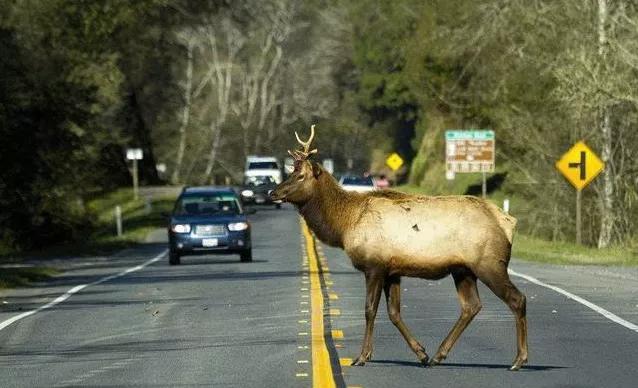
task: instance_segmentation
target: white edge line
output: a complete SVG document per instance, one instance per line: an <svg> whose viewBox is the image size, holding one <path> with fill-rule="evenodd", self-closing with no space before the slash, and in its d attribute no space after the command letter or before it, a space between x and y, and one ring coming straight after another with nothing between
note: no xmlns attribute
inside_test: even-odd
<svg viewBox="0 0 638 388"><path fill-rule="evenodd" d="M76 286L72 288L52 301L35 309L19 314L0 323L0 331L14 323L25 318L63 302L71 296L88 287L96 285L121 277L125 275L142 269L151 264L160 260L166 254L167 250L163 250L160 254L138 266L132 267L118 273L104 277L93 282Z"/></svg>
<svg viewBox="0 0 638 388"><path fill-rule="evenodd" d="M514 271L508 268L508 272L512 275L525 279L533 283L552 290L564 295L573 300L583 305L600 314L606 318L627 328L636 332L638 332L638 325L623 319L607 310L585 299L560 288L543 282L531 276Z"/></svg>

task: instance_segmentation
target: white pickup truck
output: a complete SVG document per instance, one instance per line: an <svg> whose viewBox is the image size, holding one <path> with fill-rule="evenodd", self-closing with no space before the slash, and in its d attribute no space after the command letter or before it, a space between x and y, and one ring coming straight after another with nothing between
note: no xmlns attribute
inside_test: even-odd
<svg viewBox="0 0 638 388"><path fill-rule="evenodd" d="M282 171L279 162L276 157L258 156L248 156L246 159L246 164L244 174L245 178L261 176L271 176L277 185L282 182Z"/></svg>

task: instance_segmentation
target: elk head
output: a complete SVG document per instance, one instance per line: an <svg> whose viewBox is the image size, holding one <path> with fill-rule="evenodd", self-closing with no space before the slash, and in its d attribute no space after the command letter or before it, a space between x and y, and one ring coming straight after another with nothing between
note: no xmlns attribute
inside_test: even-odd
<svg viewBox="0 0 638 388"><path fill-rule="evenodd" d="M277 186L270 195L273 200L280 200L297 204L302 204L308 201L316 190L316 186L318 183L318 179L323 170L317 163L310 160L313 154L317 153L317 149L310 149L315 133L314 129L315 125L312 124L310 138L306 141L302 141L296 131L295 134L297 141L302 145L301 149L287 152L294 158L294 169L287 179Z"/></svg>

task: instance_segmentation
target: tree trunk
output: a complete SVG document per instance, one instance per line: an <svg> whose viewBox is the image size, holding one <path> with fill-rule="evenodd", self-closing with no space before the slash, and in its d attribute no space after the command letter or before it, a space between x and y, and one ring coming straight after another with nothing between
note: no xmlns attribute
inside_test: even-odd
<svg viewBox="0 0 638 388"><path fill-rule="evenodd" d="M142 113L142 107L138 99L138 95L132 85L130 85L129 108L131 111L127 121L130 128L130 132L133 136L133 140L131 146L141 147L143 150L143 159L139 161L139 175L140 183L148 185L152 183L156 185L162 183L158 175L156 165L156 161L151 140L150 130L146 126Z"/></svg>
<svg viewBox="0 0 638 388"><path fill-rule="evenodd" d="M186 146L186 130L189 123L191 104L191 95L193 72L193 58L194 40L190 38L187 43L187 61L186 78L183 97L184 101L184 106L179 131L180 137L175 165L171 179L172 184L179 183L180 177L180 173Z"/></svg>
<svg viewBox="0 0 638 388"><path fill-rule="evenodd" d="M217 127L215 132L213 141L211 149L207 163L204 175L204 180L209 181L211 177L212 170L216 161L220 143L221 141L221 127Z"/></svg>
<svg viewBox="0 0 638 388"><path fill-rule="evenodd" d="M603 185L601 203L601 224L598 241L598 248L603 248L608 246L611 241L614 221L613 208L614 186L613 173L611 164L612 152L612 133L610 121L610 117L612 110L610 106L602 106L600 110L600 126L601 136L602 160L605 164L605 168L603 172ZM608 15L608 7L607 0L598 0L598 52L601 63L604 67L606 62L607 46L607 40L606 27Z"/></svg>
<svg viewBox="0 0 638 388"><path fill-rule="evenodd" d="M601 121L602 149L601 159L605 163L605 167L602 173L603 185L601 203L601 224L598 242L598 248L602 248L606 247L610 244L612 236L614 220L613 206L614 188L614 181L611 161L612 153L612 133L610 125L610 108L603 108Z"/></svg>

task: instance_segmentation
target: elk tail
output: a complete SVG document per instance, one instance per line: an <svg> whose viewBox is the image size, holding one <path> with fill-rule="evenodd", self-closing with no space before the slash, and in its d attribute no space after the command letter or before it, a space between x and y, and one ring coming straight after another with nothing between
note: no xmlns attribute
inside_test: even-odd
<svg viewBox="0 0 638 388"><path fill-rule="evenodd" d="M506 213L497 206L490 202L486 201L488 208L495 218L499 226L503 231L509 241L510 245L513 243L513 237L517 222L516 218Z"/></svg>

